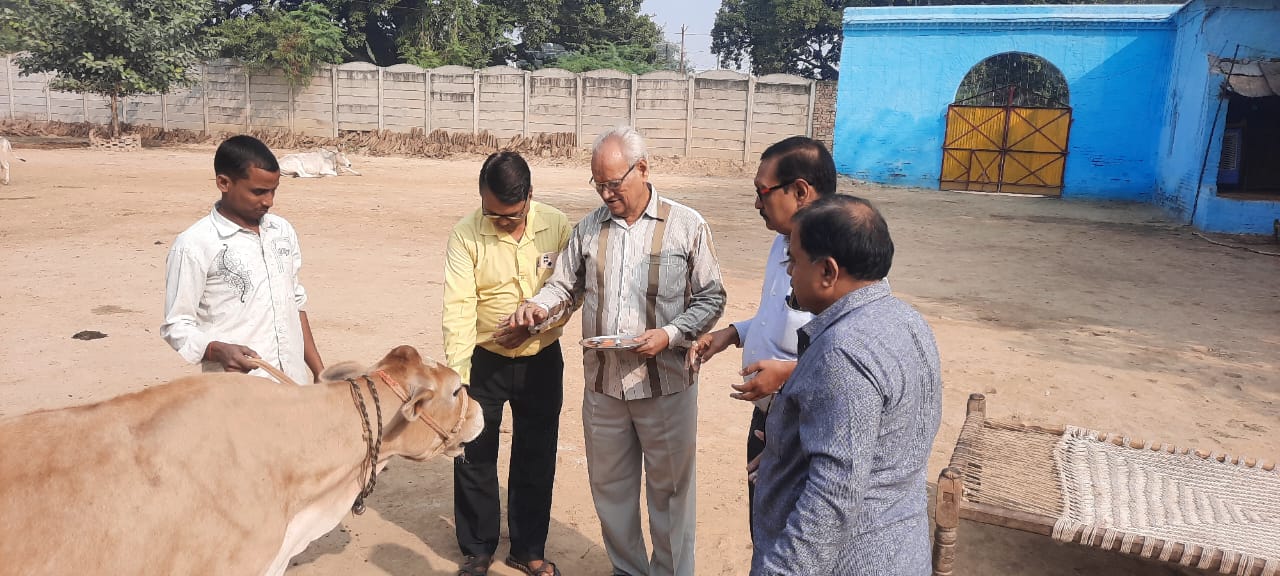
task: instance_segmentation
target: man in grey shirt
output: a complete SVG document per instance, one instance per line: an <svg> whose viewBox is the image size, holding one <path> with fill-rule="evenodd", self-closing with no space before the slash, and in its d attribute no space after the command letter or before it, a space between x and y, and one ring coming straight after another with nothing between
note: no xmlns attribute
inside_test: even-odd
<svg viewBox="0 0 1280 576"><path fill-rule="evenodd" d="M941 418L941 371L933 332L918 312L891 294L886 280L893 258L893 245L884 219L870 203L859 198L837 195L819 200L795 215L790 246L790 270L793 292L800 305L816 314L814 319L798 331L798 365L775 399L766 421L766 444L756 476L752 574L791 574L925 576L931 571L926 484L927 459Z"/></svg>

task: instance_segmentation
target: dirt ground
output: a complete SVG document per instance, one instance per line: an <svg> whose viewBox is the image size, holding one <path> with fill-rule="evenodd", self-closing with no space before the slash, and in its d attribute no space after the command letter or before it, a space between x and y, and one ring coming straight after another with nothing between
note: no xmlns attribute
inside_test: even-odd
<svg viewBox="0 0 1280 576"><path fill-rule="evenodd" d="M937 333L944 367L944 417L930 462L931 481L952 452L970 392L986 392L990 415L1050 424L1070 423L1208 449L1275 459L1280 452L1280 260L1208 244L1149 207L883 188L844 183L844 190L874 199L886 215L898 249L890 281L897 294L923 311ZM14 183L0 192L0 416L98 401L194 372L160 338L165 256L175 235L208 212L216 197L209 146L116 153L86 150L19 150L28 162L14 164ZM442 256L449 227L478 204L474 185L481 158L450 161L355 157L363 177L283 181L275 209L300 231L311 322L325 361L374 360L396 345L408 343L442 359L440 323ZM452 532L451 462L439 459L424 463L392 461L363 516L352 516L297 558L290 574L452 574L460 557ZM701 390L698 467L698 574L745 574L749 565L744 456L750 405L728 397L740 357L733 349L706 366ZM710 178L674 163L684 176L656 169L652 179L662 192L703 212L712 226L730 293L723 325L753 312L770 237L753 208L749 173ZM567 574L607 574L609 569L587 483L580 418L582 380L580 347L566 345L566 390L548 556ZM961 526L958 575L1173 574L1172 570L1121 556L1055 544L1046 538L965 523ZM535 196L579 218L598 203L581 162L535 164ZM105 339L81 341L70 337L81 329L105 332ZM564 336L568 345L580 339L576 318ZM517 574L496 565L493 574Z"/></svg>

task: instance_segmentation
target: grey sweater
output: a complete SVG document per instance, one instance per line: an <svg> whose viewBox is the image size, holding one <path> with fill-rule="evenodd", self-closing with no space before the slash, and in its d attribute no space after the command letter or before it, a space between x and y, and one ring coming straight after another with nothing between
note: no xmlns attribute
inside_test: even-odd
<svg viewBox="0 0 1280 576"><path fill-rule="evenodd" d="M931 569L926 483L927 460L941 417L941 371L935 339L926 321L913 308L891 295L887 282L882 281L848 294L799 330L800 355L797 367L776 398L767 418L765 447L756 482L752 574L927 576Z"/></svg>

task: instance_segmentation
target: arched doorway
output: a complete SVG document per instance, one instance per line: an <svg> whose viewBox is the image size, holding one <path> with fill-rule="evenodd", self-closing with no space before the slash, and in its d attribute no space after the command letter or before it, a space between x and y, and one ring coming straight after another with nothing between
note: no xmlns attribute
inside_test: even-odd
<svg viewBox="0 0 1280 576"><path fill-rule="evenodd" d="M1054 195L1061 195L1071 119L1068 85L1062 73L1045 59L1029 53L1009 52L991 56L971 68L958 87L955 101L949 106L940 180L940 189Z"/></svg>

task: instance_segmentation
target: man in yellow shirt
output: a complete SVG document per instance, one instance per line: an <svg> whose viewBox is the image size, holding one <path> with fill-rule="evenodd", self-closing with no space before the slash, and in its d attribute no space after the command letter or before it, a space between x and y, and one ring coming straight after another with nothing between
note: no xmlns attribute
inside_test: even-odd
<svg viewBox="0 0 1280 576"><path fill-rule="evenodd" d="M443 326L447 364L470 386L469 393L483 408L484 430L479 437L465 445L465 452L454 461L455 532L465 560L458 575L486 575L496 550L500 531L499 487L497 476L498 437L505 402L510 402L514 420L508 493L508 524L511 546L505 563L532 575L559 575L558 569L544 558L555 471L559 418L563 396L563 361L558 339L567 316L553 328L532 336L527 327L507 327L506 319L523 300L536 294L552 271L556 257L568 241L572 230L566 215L550 206L533 201L529 166L520 155L508 151L490 155L481 169L479 180L481 208L463 218L453 229L447 248Z"/></svg>

